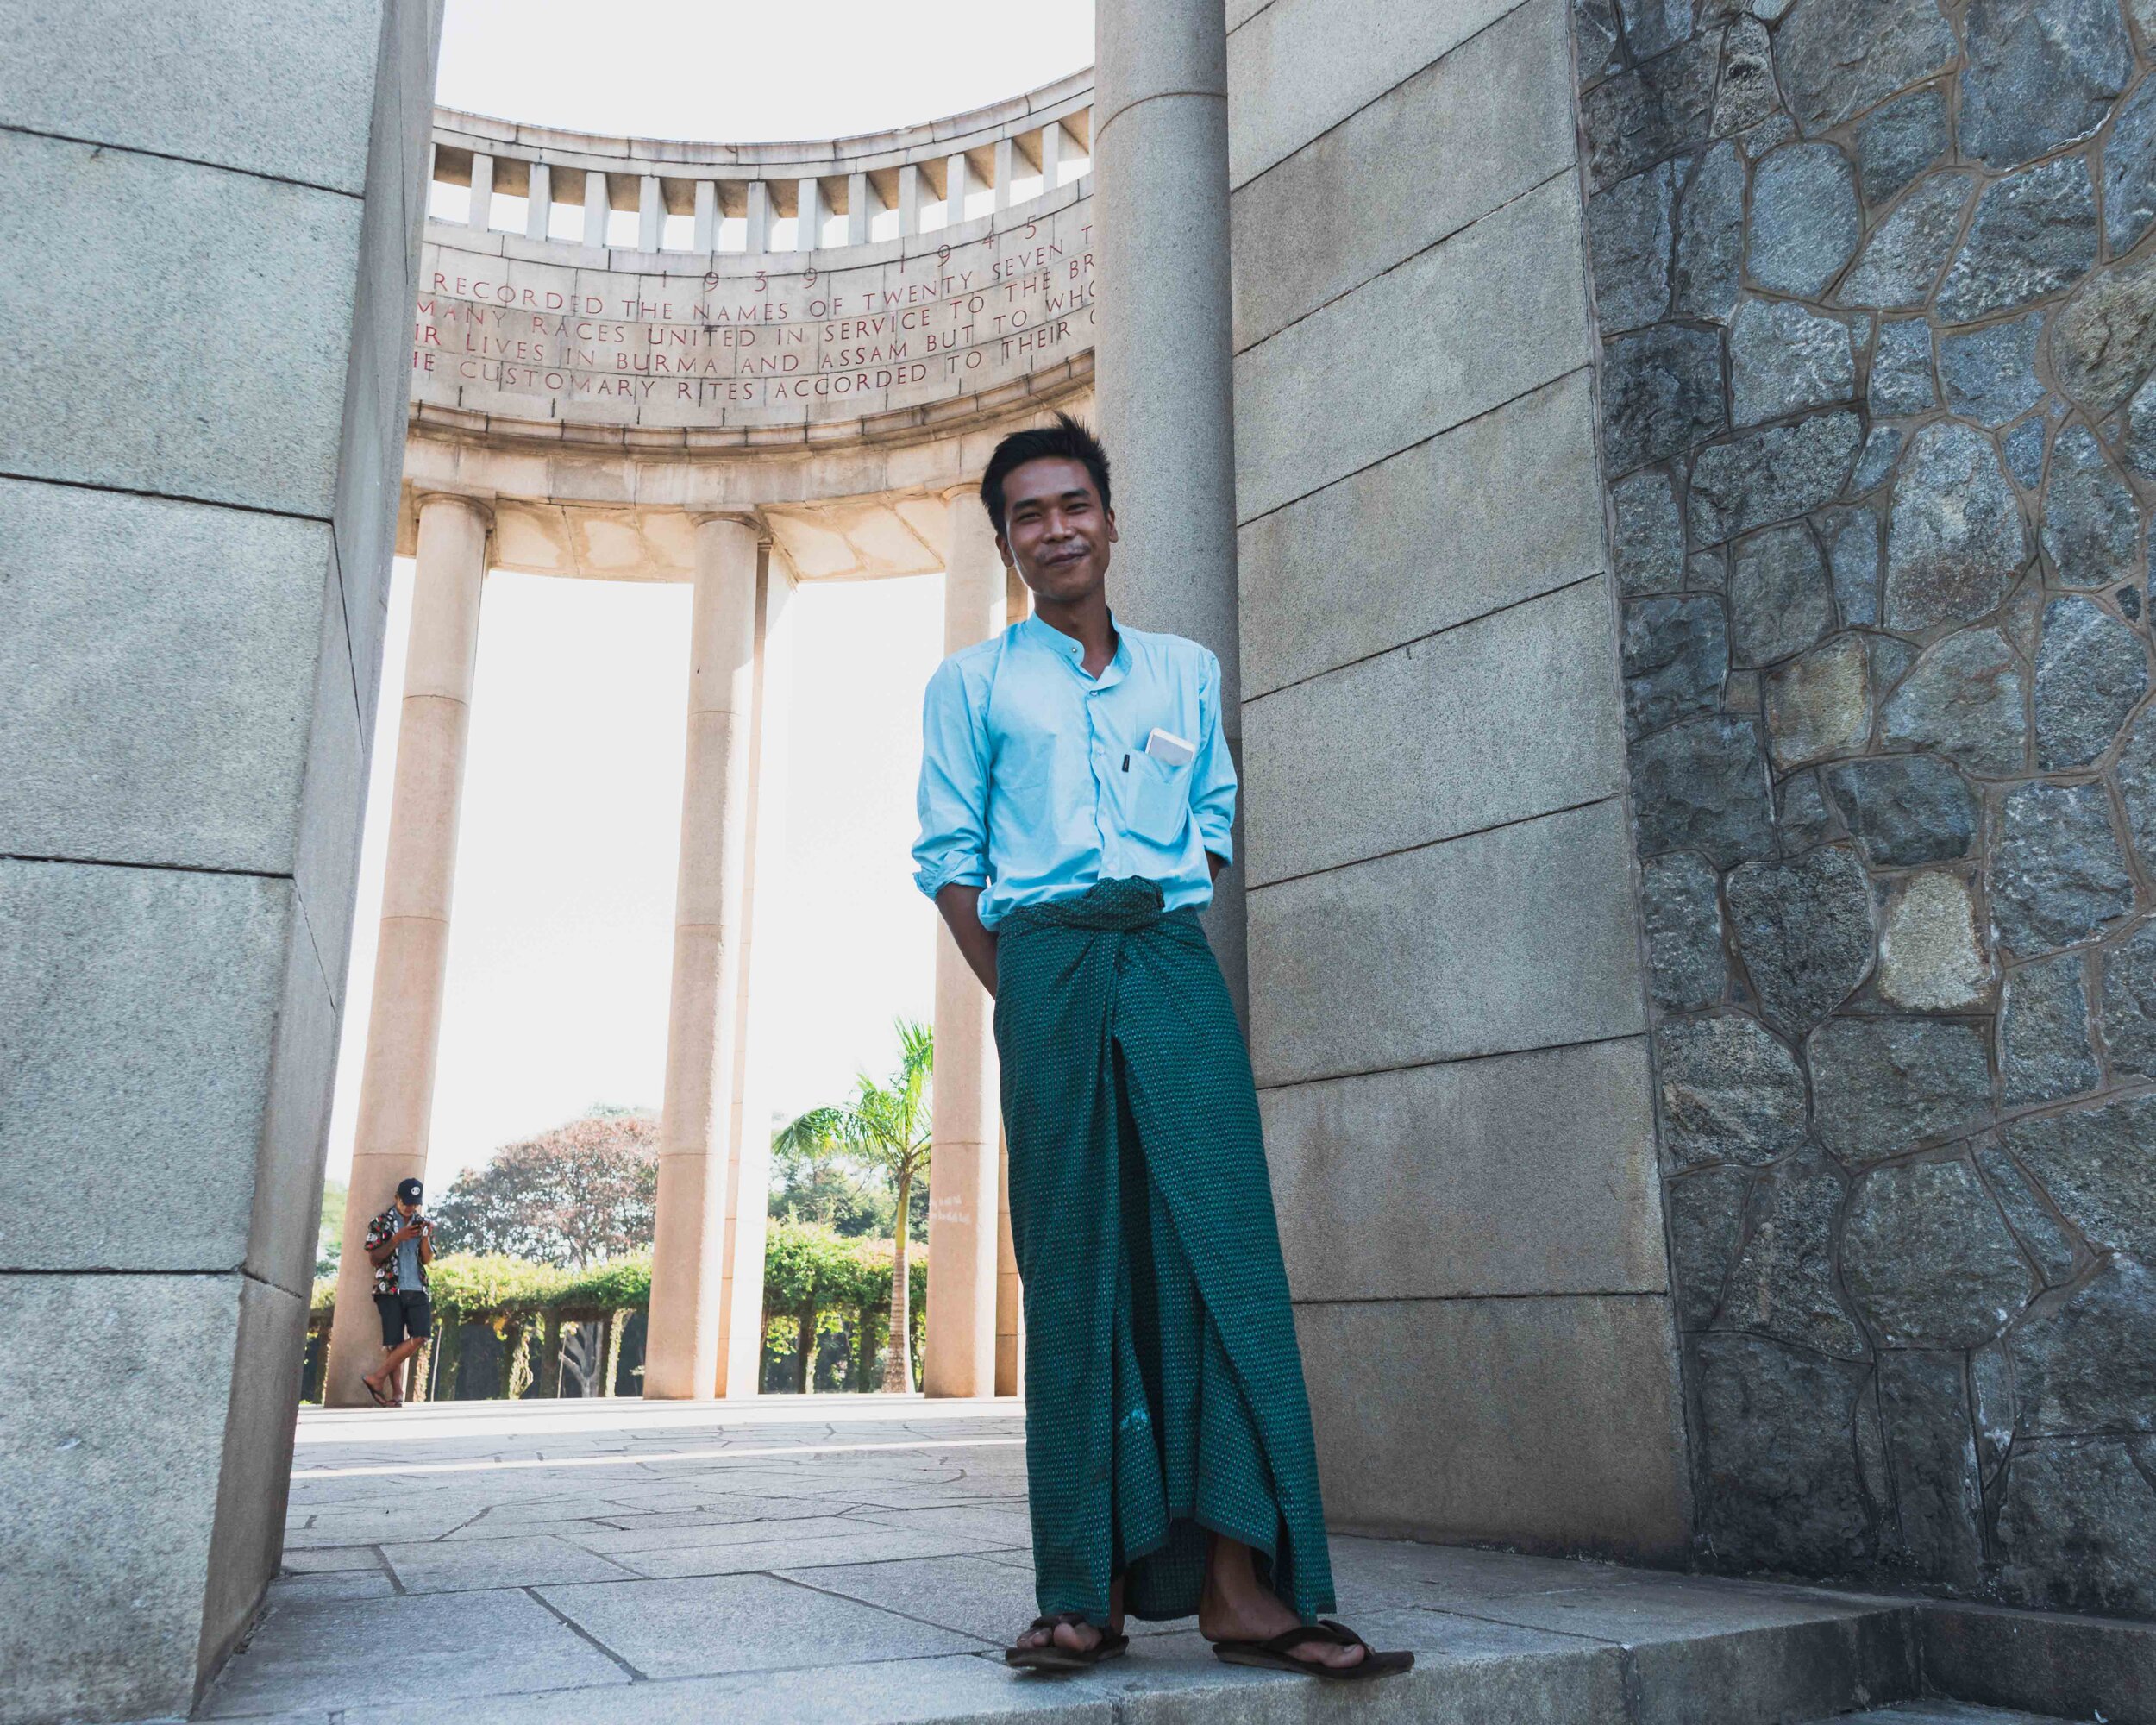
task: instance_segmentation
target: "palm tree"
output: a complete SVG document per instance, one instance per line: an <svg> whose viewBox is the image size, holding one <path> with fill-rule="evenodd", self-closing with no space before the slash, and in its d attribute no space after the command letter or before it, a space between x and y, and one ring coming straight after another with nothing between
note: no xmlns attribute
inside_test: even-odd
<svg viewBox="0 0 2156 1725"><path fill-rule="evenodd" d="M889 1331L882 1390L909 1395L913 1388L910 1354L910 1297L907 1250L910 1196L914 1182L927 1170L931 1150L930 1081L933 1060L933 1031L928 1025L900 1018L893 1022L900 1044L900 1063L889 1084L880 1084L865 1074L856 1075L856 1093L850 1103L812 1108L787 1125L773 1141L779 1153L816 1155L842 1152L886 1173L895 1186L894 1245Z"/></svg>

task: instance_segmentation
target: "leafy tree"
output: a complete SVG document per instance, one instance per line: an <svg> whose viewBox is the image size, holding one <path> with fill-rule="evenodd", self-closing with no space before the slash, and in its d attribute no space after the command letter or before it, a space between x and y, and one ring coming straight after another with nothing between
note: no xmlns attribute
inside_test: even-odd
<svg viewBox="0 0 2156 1725"><path fill-rule="evenodd" d="M318 1276L336 1275L341 1259L342 1239L348 1195L348 1184L334 1180L325 1180L323 1190L315 1274Z"/></svg>
<svg viewBox="0 0 2156 1725"><path fill-rule="evenodd" d="M577 1269L650 1248L653 1237L657 1177L658 1119L648 1113L607 1108L498 1151L488 1163L458 1177L435 1210L437 1250L510 1257Z"/></svg>
<svg viewBox="0 0 2156 1725"><path fill-rule="evenodd" d="M812 1224L770 1228L767 1233L764 1306L767 1339L779 1352L799 1354L801 1394L812 1392L816 1349L820 1337L843 1328L848 1313L845 1302L864 1277L857 1242L841 1236L824 1226Z"/></svg>
<svg viewBox="0 0 2156 1725"><path fill-rule="evenodd" d="M911 1348L902 1339L909 1335L908 1235L914 1185L928 1167L931 1151L931 1080L934 1032L926 1024L901 1019L894 1022L900 1051L899 1064L887 1085L859 1074L850 1102L811 1109L785 1126L774 1139L774 1153L781 1158L840 1156L875 1169L890 1180L895 1196L893 1220L893 1260L890 1300L890 1346L887 1348L883 1390L892 1393L912 1393Z"/></svg>
<svg viewBox="0 0 2156 1725"><path fill-rule="evenodd" d="M788 1141L784 1136L782 1118L774 1120L769 1214L774 1220L826 1228L843 1238L890 1238L895 1206L887 1177L881 1165L856 1158L836 1143Z"/></svg>

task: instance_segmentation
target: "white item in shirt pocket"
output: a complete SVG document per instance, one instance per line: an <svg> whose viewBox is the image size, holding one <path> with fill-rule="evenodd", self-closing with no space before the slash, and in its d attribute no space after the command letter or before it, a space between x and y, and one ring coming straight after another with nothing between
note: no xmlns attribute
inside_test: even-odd
<svg viewBox="0 0 2156 1725"><path fill-rule="evenodd" d="M1196 751L1195 744L1157 725L1151 730L1144 752L1169 768L1187 766L1194 761Z"/></svg>

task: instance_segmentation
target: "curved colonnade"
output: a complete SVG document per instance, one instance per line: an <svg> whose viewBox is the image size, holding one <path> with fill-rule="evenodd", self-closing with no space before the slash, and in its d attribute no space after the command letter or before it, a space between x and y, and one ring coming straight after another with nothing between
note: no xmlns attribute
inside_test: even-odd
<svg viewBox="0 0 2156 1725"><path fill-rule="evenodd" d="M479 612L488 568L594 579L693 582L692 678L646 1394L671 1396L755 1394L759 1380L766 1145L743 1125L769 1114L756 1088L770 1027L753 1000L757 892L783 834L787 599L797 582L945 573L947 651L999 630L1025 590L1004 571L973 492L996 439L1059 408L1091 411L1094 313L1089 72L990 108L899 131L812 144L703 145L595 137L436 110L429 208L413 324L412 386L398 543L417 567L373 1002L361 1089L328 1399L359 1403L373 1308L362 1231L426 1157ZM995 1064L986 1000L939 931L936 1002L939 1110L931 1204L933 1277L923 1378L933 1395L1016 1394L1020 1377L1017 1278L1000 1167Z"/></svg>

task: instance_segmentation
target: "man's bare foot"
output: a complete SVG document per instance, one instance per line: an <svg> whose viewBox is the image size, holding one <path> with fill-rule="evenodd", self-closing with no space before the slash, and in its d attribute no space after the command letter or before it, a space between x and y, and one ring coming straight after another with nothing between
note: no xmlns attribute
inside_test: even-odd
<svg viewBox="0 0 2156 1725"><path fill-rule="evenodd" d="M1077 1653L1086 1653L1100 1644L1104 1632L1098 1627L1087 1622L1058 1623L1052 1628L1029 1628L1012 1644L1018 1648L1039 1648L1052 1645ZM1111 1584L1109 1634L1122 1634L1124 1627L1123 1591L1120 1578Z"/></svg>
<svg viewBox="0 0 2156 1725"><path fill-rule="evenodd" d="M1198 1617L1200 1633L1210 1641L1263 1641L1301 1626L1302 1619L1257 1579L1250 1548L1217 1535L1213 1536ZM1344 1669L1359 1664L1367 1653L1363 1646L1342 1646L1319 1634L1307 1642L1291 1643L1285 1652L1292 1659Z"/></svg>
<svg viewBox="0 0 2156 1725"><path fill-rule="evenodd" d="M1101 1641L1103 1632L1100 1628L1089 1623L1059 1623L1052 1628L1031 1628L1021 1634L1013 1645L1020 1648L1037 1648L1052 1645L1079 1653L1089 1651ZM1121 1634L1121 1622L1119 1616L1111 1621L1110 1633Z"/></svg>

